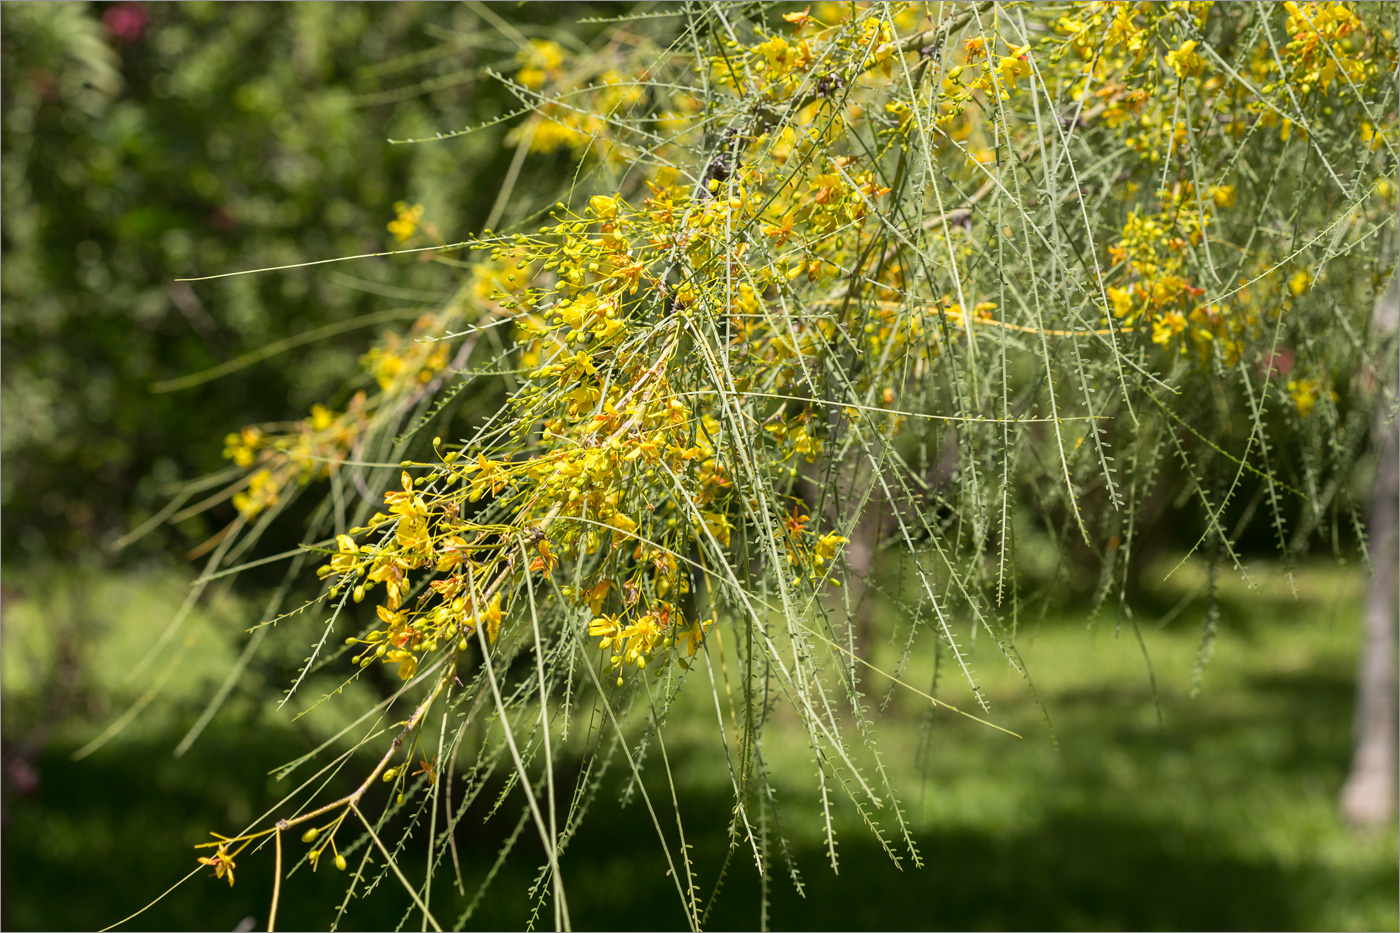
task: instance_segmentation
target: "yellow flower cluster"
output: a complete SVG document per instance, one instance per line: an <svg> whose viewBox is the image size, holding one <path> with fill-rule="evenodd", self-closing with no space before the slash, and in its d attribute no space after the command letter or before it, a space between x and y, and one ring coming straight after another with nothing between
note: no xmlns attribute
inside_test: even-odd
<svg viewBox="0 0 1400 933"><path fill-rule="evenodd" d="M441 494L425 494L404 471L401 475L401 488L384 494L387 513L376 513L365 528L337 536L335 556L318 571L323 578L334 577L333 594L348 589L356 603L380 585L384 590L383 602L375 607L379 626L347 643L366 646L356 660L362 668L377 660L396 666L399 677L408 680L418 672L420 659L446 643L463 652L471 644L468 636L480 626L493 642L503 621L500 583L491 586L487 577L521 559L503 528L481 525L460 517L465 492L451 489ZM410 607L404 604L413 589L412 574L425 570L432 574L427 593ZM449 481L468 476L480 464L467 464L448 474ZM366 533L378 539L373 543L358 543L353 536Z"/></svg>
<svg viewBox="0 0 1400 933"><path fill-rule="evenodd" d="M1286 381L1284 388L1300 416L1306 418L1311 414L1320 399L1325 396L1334 403L1339 400L1338 394L1320 379L1310 377Z"/></svg>
<svg viewBox="0 0 1400 933"><path fill-rule="evenodd" d="M1133 210L1122 230L1120 239L1108 248L1110 263L1122 276L1123 284L1107 286L1111 314L1124 326L1149 328L1153 344L1170 349L1181 334L1188 333L1196 347L1204 352L1215 343L1231 365L1242 351L1242 328L1254 322L1252 317L1231 320L1219 306L1200 303L1204 289L1193 284L1190 271L1196 261L1195 252L1211 219L1210 207L1201 207L1193 186L1184 182L1158 194L1162 209L1150 215ZM1207 204L1233 204L1233 189L1216 188Z"/></svg>
<svg viewBox="0 0 1400 933"><path fill-rule="evenodd" d="M399 243L404 243L411 239L416 232L425 210L423 204L414 204L410 206L407 202L399 201L393 206L397 217L387 225L387 229Z"/></svg>
<svg viewBox="0 0 1400 933"><path fill-rule="evenodd" d="M1327 93L1336 81L1355 86L1366 82L1370 51L1364 23L1347 2L1315 2L1299 3L1288 0L1282 4L1287 13L1286 30L1290 37L1282 52L1284 70L1283 79L1304 95L1317 91Z"/></svg>
<svg viewBox="0 0 1400 933"><path fill-rule="evenodd" d="M641 669L645 668L649 659L662 648L677 648L683 641L688 649L687 656L692 658L714 620L684 622L675 606L663 600L656 600L649 611L629 617L613 615L598 615L589 622L589 636L599 638L599 649L615 651L610 658L611 667L617 668L632 666ZM620 675L617 681L619 687L625 682Z"/></svg>
<svg viewBox="0 0 1400 933"><path fill-rule="evenodd" d="M449 347L445 341L438 339L407 339L392 332L386 332L381 344L374 347L362 358L361 363L374 377L381 390L388 391L398 386L415 386L427 383L447 367Z"/></svg>
<svg viewBox="0 0 1400 933"><path fill-rule="evenodd" d="M366 427L365 393L357 393L345 412L337 413L319 404L313 406L310 417L298 422L288 431L270 432L252 425L226 437L224 455L240 467L253 470L244 478L246 488L234 494L232 504L244 518L251 518L280 502L287 487L306 485L316 479L329 476L336 471Z"/></svg>
<svg viewBox="0 0 1400 933"><path fill-rule="evenodd" d="M935 55L919 43L941 24L921 4L821 4L782 16L791 34L763 29L699 63L716 85L752 102L781 103L789 112L774 128L761 115L718 132L688 179L672 166L655 170L642 189L594 194L576 214L562 208L536 233L483 240L491 259L476 263L472 299L514 317L516 359L524 382L511 401L514 423L530 426L490 448L449 453L434 475L392 494L389 511L342 545L326 571L360 598L377 584L386 586L372 653L411 677L424 653L484 624L493 637L524 573L551 573L561 561L576 565L579 582L556 590L589 609L591 631L619 667L642 667L697 624L685 616L691 576L677 556L730 545L737 528L734 448L741 435L772 452L761 461L779 486L823 453L831 425L857 411L842 400L832 411L801 400L832 354L849 345L877 363L853 375L853 395L892 406L902 380L926 371L931 357L982 326L1036 331L998 319L999 305L976 291L917 301L908 293L919 280L896 250L877 262L864 250L894 179L879 167L886 152L905 149L929 104L939 139L962 150L967 177L980 184L998 153L978 114L1011 100L1041 73L1086 98L1084 120L1109 128L1147 162L1183 159L1223 132L1239 139L1249 124L1219 120L1268 69L1260 63L1242 80L1218 73L1203 31L1213 11L1208 3L1161 4L1085 3L1055 14L1052 34L1025 45L1000 28L970 30ZM1109 254L1105 290L1114 324L1174 353L1189 348L1235 362L1261 317L1242 288L1233 304L1208 303L1198 279L1213 212L1234 208L1236 186L1176 180L1157 195L1158 206L1128 208ZM662 132L690 133L701 104L683 89L641 84L605 61L573 66L556 43L536 39L518 53L518 84L541 94L534 113L511 137L537 151L626 155L622 116L650 106ZM1290 6L1289 74L1325 91L1355 72L1372 45L1340 4ZM387 338L364 358L383 392L431 383L447 367L448 344ZM784 537L788 559L814 576L838 557L845 538L793 518ZM972 214L930 230L929 242L956 265L968 260ZM676 383L678 355L710 345L713 386ZM229 454L251 466L261 439L239 436ZM848 135L872 125L875 151L846 146ZM934 75L928 94L888 80L898 66L919 84ZM422 599L406 610L409 575L426 573ZM401 205L396 236L417 229L417 209ZM724 395L746 399L743 409L725 408ZM270 476L248 495L277 488ZM1318 41L1298 36L1306 19Z"/></svg>
<svg viewBox="0 0 1400 933"><path fill-rule="evenodd" d="M542 92L547 88L560 96L551 97L541 93L534 113L523 125L512 130L507 139L511 145L525 143L533 153L549 154L568 149L577 158L585 155L604 156L615 161L625 160L634 151L607 132L609 118L617 112L626 112L644 101L646 93L637 80L628 78L611 67L597 70L592 57L581 57L579 69L568 70L563 47L551 40L533 39L516 54L516 61L521 65L514 79L530 91ZM689 113L698 109L698 102L690 95L679 93L675 95L676 109Z"/></svg>
<svg viewBox="0 0 1400 933"><path fill-rule="evenodd" d="M516 80L526 87L532 89L539 89L550 81L558 80L563 74L561 67L564 61L564 51L560 45L552 40L533 39L516 53L516 60L521 66L516 75Z"/></svg>
<svg viewBox="0 0 1400 933"><path fill-rule="evenodd" d="M764 313L762 291L786 288L794 277L817 283L840 261L843 235L862 226L875 200L888 192L869 170L844 157L786 196L761 198L763 179L743 167L696 190L671 171L658 172L640 206L614 196L593 196L582 215L562 215L536 234L497 241L481 281L490 301L515 312L526 382L514 400L516 423L536 425L532 440L496 452L448 453L426 488L404 473L401 490L386 494L387 511L338 541L338 552L321 572L358 601L382 583L385 594L359 663L380 659L411 678L426 655L484 624L492 636L500 629L502 601L528 572L550 573L561 559L588 566L583 586L563 591L590 609L593 635L616 650L616 665L641 668L658 653L688 641L693 650L704 632L673 600L691 587L676 558L694 546L728 548L732 541L732 468L720 451L724 428L712 393L681 392L668 374L687 327L731 327L730 378L743 387L782 371L791 381L823 353L834 329L793 322L781 329ZM811 461L821 444L811 414L777 406L763 432L781 449ZM818 568L834 560L845 538L803 530L792 535L790 554ZM769 233L753 248L785 251L793 260L770 254L759 280L743 280L755 265L730 231L767 218ZM386 344L368 359L383 385L404 378L408 348L433 344ZM407 606L413 576L427 571L425 595ZM415 358L415 380L437 371L440 363ZM499 517L485 523L464 516L478 512ZM715 275L728 265L737 275Z"/></svg>

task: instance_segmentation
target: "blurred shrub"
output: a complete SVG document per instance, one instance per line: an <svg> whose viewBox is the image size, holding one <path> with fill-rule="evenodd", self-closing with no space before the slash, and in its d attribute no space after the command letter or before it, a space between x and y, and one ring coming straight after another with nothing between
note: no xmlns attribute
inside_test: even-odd
<svg viewBox="0 0 1400 933"><path fill-rule="evenodd" d="M391 146L385 140L461 127L508 110L511 103L484 70L510 61L514 50L478 29L478 12L447 4L18 3L7 5L0 36L3 53L3 323L3 543L9 560L67 556L118 537L169 499L162 486L221 466L218 438L238 425L299 412L345 385L373 331L366 326L292 349L236 380L212 381L178 393L152 394L151 383L193 373L328 324L437 304L452 285L450 271L401 258L186 285L176 278L384 250L395 241L386 229L398 200L424 204L424 237L458 238L484 221L495 193L485 188L511 160L500 128L435 145ZM213 531L222 516L182 524L187 547ZM154 536L146 553L169 550L170 538ZM558 16L559 10L519 10L514 15Z"/></svg>

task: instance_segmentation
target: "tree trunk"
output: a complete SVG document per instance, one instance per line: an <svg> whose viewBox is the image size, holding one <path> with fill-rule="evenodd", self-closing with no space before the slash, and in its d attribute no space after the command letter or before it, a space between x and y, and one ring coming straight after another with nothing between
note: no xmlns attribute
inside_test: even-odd
<svg viewBox="0 0 1400 933"><path fill-rule="evenodd" d="M848 571L845 577L846 592L842 599L848 599L853 613L847 621L851 628L852 651L856 659L871 660L871 643L875 630L875 606L877 598L868 590L880 558L879 544L885 537L895 534L900 522L917 531L917 510L932 507L935 494L951 482L958 470L958 451L955 435L950 431L945 437L937 456L923 475L928 488L923 501L891 502L864 453L856 452L850 461L835 468L836 484L848 500L858 499L869 493L869 498L850 533L850 540L844 549L844 558ZM820 494L817 477L825 475L828 465L825 459L818 459L814 475L799 485L810 512L816 509ZM825 510L828 522L835 523L850 516L840 515L833 499ZM891 489L898 488L893 480L888 480Z"/></svg>
<svg viewBox="0 0 1400 933"><path fill-rule="evenodd" d="M1397 733L1397 690L1396 671L1397 625L1400 621L1400 605L1397 601L1397 577L1400 569L1400 424L1382 399L1378 399L1376 435L1380 450L1367 521L1373 571L1367 588L1357 674L1357 701L1354 730L1356 744L1350 772L1339 798L1344 817L1355 826L1373 826L1393 819L1396 807ZM1394 283L1375 312L1379 328L1393 329L1400 310L1400 296Z"/></svg>

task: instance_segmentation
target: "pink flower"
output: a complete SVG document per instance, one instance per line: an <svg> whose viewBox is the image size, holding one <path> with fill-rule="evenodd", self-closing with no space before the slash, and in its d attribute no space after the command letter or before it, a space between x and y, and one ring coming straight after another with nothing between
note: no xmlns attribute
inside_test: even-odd
<svg viewBox="0 0 1400 933"><path fill-rule="evenodd" d="M105 10L102 17L103 24L111 35L122 42L134 42L140 39L144 33L148 23L148 14L143 4L139 2L121 2Z"/></svg>
<svg viewBox="0 0 1400 933"><path fill-rule="evenodd" d="M1269 356L1260 364L1262 374L1270 375L1287 376L1293 367L1295 358L1292 351L1285 347Z"/></svg>

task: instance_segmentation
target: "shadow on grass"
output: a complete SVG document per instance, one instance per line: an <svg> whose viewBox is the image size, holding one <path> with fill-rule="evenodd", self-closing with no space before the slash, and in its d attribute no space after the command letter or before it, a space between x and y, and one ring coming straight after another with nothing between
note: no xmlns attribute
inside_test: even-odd
<svg viewBox="0 0 1400 933"><path fill-rule="evenodd" d="M921 870L896 873L884 853L867 839L848 838L840 847L842 873L831 877L822 867L823 851L799 851L798 861L817 866L809 877L808 898L798 898L790 885L776 884L772 910L774 927L804 929L1232 929L1255 928L1292 929L1303 925L1294 902L1297 879L1272 864L1252 864L1217 854L1212 840L1149 825L1064 813L1014 834L996 837L967 833L922 834L917 840L926 866ZM758 901L757 878L743 877L728 885L727 908ZM755 910L716 912L717 926L736 928L757 923Z"/></svg>
<svg viewBox="0 0 1400 933"><path fill-rule="evenodd" d="M807 893L798 897L774 845L768 921L774 929L1301 929L1318 921L1311 907L1327 872L1233 855L1231 841L1217 834L1120 815L1093 806L1046 810L1012 832L985 833L964 829L921 832L916 840L926 866L899 872L869 833L849 828L838 839L840 874L831 874L824 845L809 841L791 849ZM170 736L129 743L78 764L55 752L42 761L43 781L36 795L11 799L5 890L6 929L96 928L114 922L157 894L195 865L191 846L208 828L227 829L252 802L276 799L265 772L300 749L291 737L237 742L212 736L184 760L169 759ZM624 810L612 790L600 798L564 858L572 919L577 929L682 929L686 923L652 824L640 799ZM236 888L199 876L136 921L135 928L230 930L249 916L263 929L270 896L273 853L269 850L240 857ZM520 928L533 907L525 893L544 859L529 826L469 925L480 928ZM705 903L725 855L731 798L717 791L683 790L679 795ZM302 871L285 883L278 925L285 929L327 929L348 877L323 868L316 876ZM747 846L736 852L707 925L713 929L753 929L760 924L761 886ZM468 895L485 876L516 810L511 804L488 824L468 815L456 835ZM344 929L394 929L411 905L407 896L390 877L371 898L355 902ZM434 911L445 926L458 916L466 900L453 890L448 867L435 883ZM1393 870L1347 879L1361 897L1394 896ZM649 789L675 852L668 790L648 777ZM426 834L419 831L402 863L408 878L421 878ZM679 773L698 752L678 749L672 758ZM1090 761L1071 754L1070 772L1089 769ZM1095 784L1086 774L1070 773L1058 781ZM289 864L305 847L289 839ZM547 906L537 925L552 925ZM402 819L387 835L399 838ZM1115 792L1100 778L1105 798ZM407 926L422 925L415 911Z"/></svg>
<svg viewBox="0 0 1400 933"><path fill-rule="evenodd" d="M118 741L81 762L71 761L72 747L52 746L36 763L37 784L25 795L7 788L3 892L4 929L100 929L138 910L197 866L195 844L211 840L210 831L233 832L291 788L271 781L266 772L304 751L303 741L291 734L247 733L225 728L206 734L183 759L173 759L170 752L184 732ZM272 851L238 858L235 887L197 875L133 922L129 929L233 929L251 915L263 929L271 896ZM325 905L339 888L324 870L312 885L298 875L298 888L317 888L306 900L315 901L315 912L299 898L285 898L279 912L283 929L323 928L329 920Z"/></svg>
<svg viewBox="0 0 1400 933"><path fill-rule="evenodd" d="M923 786L944 805L914 833L925 867L900 871L845 806L838 839L840 874L832 875L811 796L781 785L783 817L806 897L795 892L775 839L771 843L768 924L774 929L1298 929L1395 923L1395 843L1392 837L1353 858L1338 858L1352 843L1332 811L1349 753L1352 681L1348 658L1294 654L1219 672L1217 686L1198 701L1169 690L1162 697L1166 728L1158 727L1144 679L1068 684L1048 695L1061 743L1053 751L1030 701L1000 709L1028 739L1012 745L977 725L951 717L937 720L938 753ZM55 746L38 762L39 784L27 796L6 788L4 929L93 929L127 916L195 867L193 844L245 823L291 788L266 774L306 750L306 737L250 721L209 731L183 760L169 757L183 730L124 737L82 763L68 760L72 749ZM576 929L682 929L686 921L656 831L640 798L624 809L616 800L623 768L618 764L562 860L571 915ZM717 749L681 740L668 748L703 906L708 901L725 858L733 802ZM132 928L232 930L248 917L264 929L272 884L272 852L240 856L234 889L202 872L136 921ZM432 883L436 919L450 927L489 871L521 808L518 793L488 823L481 820L501 786L485 789L455 834L466 895L457 892L448 861ZM468 924L472 928L520 929L537 906L528 894L545 859L529 824ZM285 882L278 922L283 929L326 929L349 879L325 866L316 874L300 871ZM732 857L707 927L746 930L760 925L764 893L746 842ZM343 929L420 929L424 922L392 875L352 905ZM801 741L781 752L784 724L775 718L766 752L780 781L811 772ZM652 761L645 781L672 854L678 850L670 793ZM891 717L886 753L912 759L917 723ZM428 834L418 825L400 860L407 878L423 878ZM557 770L566 801L579 765L568 761ZM894 780L909 802L921 780L907 772ZM404 836L408 821L400 816L383 833L390 845ZM376 786L365 811L375 813L386 793ZM307 848L289 839L289 865ZM553 924L546 904L535 926ZM350 789L327 787L322 800Z"/></svg>
<svg viewBox="0 0 1400 933"><path fill-rule="evenodd" d="M839 844L840 874L831 874L823 845L795 846L792 854L804 880L805 896L798 896L781 862L773 866L767 922L772 929L832 930L853 929L1306 929L1316 920L1308 905L1317 881L1275 864L1230 856L1219 838L1131 820L1065 812L1012 833L934 832L916 836L925 867L899 871L869 834L846 832ZM675 884L666 876L654 830L637 807L632 813L597 812L574 843L565 868L572 918L577 929L683 929L685 922ZM760 926L761 884L746 844L736 855L706 924L709 929L755 929ZM701 881L701 904L708 901L724 852L723 819L730 809L729 799L683 796L681 809L691 814L714 812L719 832L689 836ZM1379 870L1366 886L1374 893L1393 889L1393 878ZM503 891L513 886L512 879L502 878Z"/></svg>

